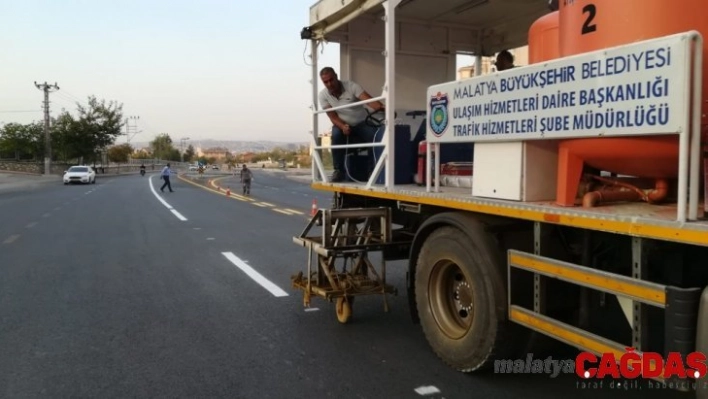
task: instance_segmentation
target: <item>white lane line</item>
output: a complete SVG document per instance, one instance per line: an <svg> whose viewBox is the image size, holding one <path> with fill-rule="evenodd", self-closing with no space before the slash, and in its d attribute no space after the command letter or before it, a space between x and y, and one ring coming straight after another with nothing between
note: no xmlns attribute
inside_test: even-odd
<svg viewBox="0 0 708 399"><path fill-rule="evenodd" d="M175 209L171 209L171 211L176 217L182 221L187 221L187 219L177 211Z"/></svg>
<svg viewBox="0 0 708 399"><path fill-rule="evenodd" d="M267 279L242 260L236 256L231 252L221 252L225 257L237 267L243 271L250 277L264 288L272 293L275 297L281 297L288 296L288 294L276 285Z"/></svg>
<svg viewBox="0 0 708 399"><path fill-rule="evenodd" d="M149 184L152 192L159 201L173 213L176 217L182 221L187 221L187 218L186 218L177 211L170 205L161 197L158 195L152 183L152 176L150 176L149 180Z"/></svg>
<svg viewBox="0 0 708 399"><path fill-rule="evenodd" d="M319 308L305 308L305 312L310 312L319 311Z"/></svg>
<svg viewBox="0 0 708 399"><path fill-rule="evenodd" d="M2 243L5 244L9 244L13 242L18 238L21 237L18 235L13 235L9 237Z"/></svg>
<svg viewBox="0 0 708 399"><path fill-rule="evenodd" d="M439 393L441 391L434 386L422 386L415 389L416 393L423 396L428 395Z"/></svg>

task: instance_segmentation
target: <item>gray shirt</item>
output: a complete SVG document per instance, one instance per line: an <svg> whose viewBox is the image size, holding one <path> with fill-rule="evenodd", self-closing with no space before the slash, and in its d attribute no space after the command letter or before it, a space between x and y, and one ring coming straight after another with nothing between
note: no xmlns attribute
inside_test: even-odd
<svg viewBox="0 0 708 399"><path fill-rule="evenodd" d="M332 95L326 88L319 92L319 98L320 106L324 109L328 107L335 107L360 101L359 97L364 91L360 85L352 81L340 81L343 87L343 91L339 98ZM368 114L365 107L362 105L346 108L335 111L342 120L349 125L354 126L364 121Z"/></svg>

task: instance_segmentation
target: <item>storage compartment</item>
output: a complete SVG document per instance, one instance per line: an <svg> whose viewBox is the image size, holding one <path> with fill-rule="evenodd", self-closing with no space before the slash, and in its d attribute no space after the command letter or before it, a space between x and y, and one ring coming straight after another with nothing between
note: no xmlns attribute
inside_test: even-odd
<svg viewBox="0 0 708 399"><path fill-rule="evenodd" d="M410 127L409 125L395 125L395 157L394 184L409 184L413 183L414 173L412 166L415 161L414 154L412 153ZM380 158L383 151L383 147L375 147L371 148L355 148L347 150L346 165L347 177L357 182L366 183L371 175L377 162ZM376 181L376 184L385 184L385 165L381 173ZM385 134L381 133L376 135L376 142L381 142Z"/></svg>
<svg viewBox="0 0 708 399"><path fill-rule="evenodd" d="M521 201L551 201L555 199L558 149L557 141L535 140L524 142L485 143L476 143L472 192L472 196Z"/></svg>
<svg viewBox="0 0 708 399"><path fill-rule="evenodd" d="M395 136L394 140L395 150L394 184L409 184L413 183L414 177L414 171L413 167L415 160L411 145L411 129L410 125L395 125ZM377 184L385 184L385 179L386 167L384 166L376 181ZM383 147L374 147L373 151L377 163L383 151ZM377 142L380 142L384 135L377 136ZM372 173L375 166L375 161L372 167Z"/></svg>

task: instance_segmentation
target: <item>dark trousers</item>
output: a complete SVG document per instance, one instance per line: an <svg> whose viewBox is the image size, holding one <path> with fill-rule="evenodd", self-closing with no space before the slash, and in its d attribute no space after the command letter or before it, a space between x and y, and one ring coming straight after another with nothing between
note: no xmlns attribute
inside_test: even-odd
<svg viewBox="0 0 708 399"><path fill-rule="evenodd" d="M342 145L347 144L347 138L349 138L349 144L362 143L371 143L374 141L374 137L379 138L384 134L384 127L382 126L378 128L368 125L364 122L363 122L355 126L350 126L350 135L348 136L344 135L341 129L336 126L332 126L332 145ZM338 170L344 172L346 150L353 151L357 149L343 149L332 149L333 165L335 170ZM373 147L367 149L372 152Z"/></svg>
<svg viewBox="0 0 708 399"><path fill-rule="evenodd" d="M160 189L162 192L166 186L167 187L168 187L170 192L174 191L171 189L170 178L169 176L163 176L164 183Z"/></svg>

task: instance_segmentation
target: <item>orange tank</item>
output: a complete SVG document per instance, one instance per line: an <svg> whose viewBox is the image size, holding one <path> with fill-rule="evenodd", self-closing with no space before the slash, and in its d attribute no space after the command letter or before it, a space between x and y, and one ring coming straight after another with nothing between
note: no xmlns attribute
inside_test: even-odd
<svg viewBox="0 0 708 399"><path fill-rule="evenodd" d="M555 11L544 16L535 21L531 26L528 33L528 60L530 64L552 60L560 57L559 30L559 12Z"/></svg>
<svg viewBox="0 0 708 399"><path fill-rule="evenodd" d="M697 30L705 36L708 32L708 13L702 12L706 0L620 0L560 0L559 19L559 39L560 55L564 57L692 30ZM624 175L652 178L672 178L678 176L678 136L648 136L637 138L595 138L562 140L559 144L559 161L557 203L563 206L574 206L583 165ZM703 82L708 78L708 63L704 62ZM707 84L703 84L703 97L708 99ZM704 103L704 126L708 103Z"/></svg>

